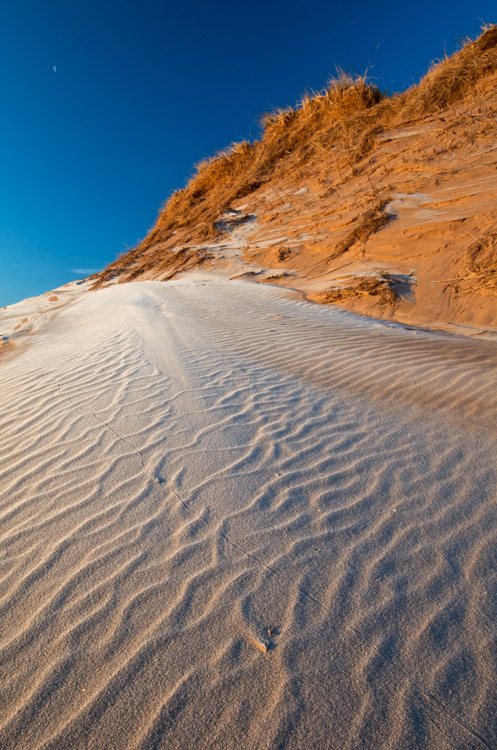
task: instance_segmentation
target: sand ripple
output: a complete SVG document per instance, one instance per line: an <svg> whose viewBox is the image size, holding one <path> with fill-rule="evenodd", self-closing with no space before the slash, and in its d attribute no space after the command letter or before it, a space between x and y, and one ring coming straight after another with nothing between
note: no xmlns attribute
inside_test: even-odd
<svg viewBox="0 0 497 750"><path fill-rule="evenodd" d="M123 285L88 294L53 316L20 353L2 355L0 378L3 406L0 416L0 746L14 750L198 748L497 748L497 554L496 473L497 352L495 343L409 329L311 305L280 289L199 277L163 284L148 282Z"/></svg>

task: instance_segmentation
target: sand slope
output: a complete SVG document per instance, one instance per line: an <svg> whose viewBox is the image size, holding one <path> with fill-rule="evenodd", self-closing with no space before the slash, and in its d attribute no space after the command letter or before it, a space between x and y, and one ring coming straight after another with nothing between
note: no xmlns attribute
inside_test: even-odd
<svg viewBox="0 0 497 750"><path fill-rule="evenodd" d="M173 281L124 284L83 295L45 320L26 346L1 355L0 378L3 407L0 416L0 746L14 750L164 748L492 748L497 746L497 595L496 432L497 352L493 339L455 337L358 317L340 309L313 305L282 289L198 275Z"/></svg>
<svg viewBox="0 0 497 750"><path fill-rule="evenodd" d="M480 76L461 98L434 108L410 110L397 120L381 117L382 105L368 109L372 121L360 110L336 121L338 103L319 96L306 100L294 111L276 115L279 131L269 130L251 146L239 144L201 167L185 189L174 193L159 215L157 223L142 242L90 279L97 287L118 281L166 280L194 267L295 289L314 302L341 305L356 312L404 323L457 332L497 331L497 177L496 172L497 64L497 27L492 27L476 42L440 64L438 74L448 70L469 53ZM452 87L441 78L431 91L442 96ZM461 69L452 81L453 91L468 82ZM431 74L409 95L420 95ZM493 61L487 68L482 52L486 49ZM353 99L359 90L352 84L347 90ZM372 91L357 84L367 98Z"/></svg>

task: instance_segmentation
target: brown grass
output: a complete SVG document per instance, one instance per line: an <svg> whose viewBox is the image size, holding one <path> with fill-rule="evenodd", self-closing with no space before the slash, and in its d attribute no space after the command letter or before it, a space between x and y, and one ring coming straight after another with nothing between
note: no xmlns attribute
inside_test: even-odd
<svg viewBox="0 0 497 750"><path fill-rule="evenodd" d="M478 238L468 249L465 270L463 274L449 284L459 296L477 292L497 294L497 233L491 230Z"/></svg>
<svg viewBox="0 0 497 750"><path fill-rule="evenodd" d="M255 191L280 175L287 175L328 156L340 168L344 166L354 174L360 162L374 153L377 136L383 129L424 117L453 105L472 91L476 82L497 69L497 25L485 29L478 39L466 42L460 50L450 57L436 63L418 85L400 94L386 96L364 77L351 77L340 71L323 92L306 94L296 107L270 113L263 118L263 132L259 141L235 143L224 151L200 163L186 187L173 193L162 208L154 227L139 245L109 266L98 278L98 283L104 283L116 273L134 273L145 260L142 256L155 247L152 263L162 263L162 254L179 245L202 244L217 237L222 231L219 221L223 213L237 200ZM357 229L344 241L345 245L366 239L369 224L374 232L388 220L380 206L361 222L362 229ZM346 246L337 248L337 252L345 252Z"/></svg>
<svg viewBox="0 0 497 750"><path fill-rule="evenodd" d="M341 242L337 244L335 249L330 259L335 258L345 252L358 242L364 242L373 234L388 223L392 217L385 211L390 199L377 199L374 205L363 214L356 222L355 226Z"/></svg>
<svg viewBox="0 0 497 750"><path fill-rule="evenodd" d="M337 302L366 295L377 298L380 304L391 305L395 303L397 297L392 287L394 280L387 272L377 275L363 278L356 284L343 287L330 289L326 293L324 302Z"/></svg>
<svg viewBox="0 0 497 750"><path fill-rule="evenodd" d="M398 97L403 116L417 117L443 109L463 98L472 88L476 82L497 69L497 25L486 27L480 37L473 41L467 40L462 49L450 57L447 57L433 65L427 74L419 84Z"/></svg>

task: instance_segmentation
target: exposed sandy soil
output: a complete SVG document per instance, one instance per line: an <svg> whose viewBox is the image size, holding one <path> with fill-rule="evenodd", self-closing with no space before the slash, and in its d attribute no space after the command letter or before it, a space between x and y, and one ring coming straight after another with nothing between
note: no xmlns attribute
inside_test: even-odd
<svg viewBox="0 0 497 750"><path fill-rule="evenodd" d="M495 98L491 97L483 111L480 102L482 94L478 91L473 108L466 103L448 113L417 123L415 128L382 133L380 145L369 163L363 165L356 176L341 181L330 175L330 195L323 194L323 181L306 182L306 192L295 194L290 186L280 195L268 195L267 209L262 213L257 203L247 205L246 211L260 217L246 240L250 249L244 256L264 268L282 269L292 275L271 281L301 289L314 301L326 301L328 288L353 287L366 276L389 273L397 300L391 305L372 295L357 295L344 300L343 304L356 311L422 325L437 326L454 323L462 326L497 329L497 284L491 289L472 283L468 253L478 239L497 232L497 128ZM358 224L369 208L382 200L389 221L366 239L354 242L348 250L333 258L335 248ZM485 81L484 91L494 92L496 78ZM497 256L494 252L487 264L497 264ZM291 250L281 261L280 248Z"/></svg>
<svg viewBox="0 0 497 750"><path fill-rule="evenodd" d="M311 304L290 290L199 274L165 283L148 282L118 285L95 292L72 288L70 300L55 311L47 310L1 359L0 466L0 684L0 746L9 750L261 749L413 748L442 750L497 747L496 411L497 357L494 340L422 330L353 315L336 307ZM43 303L34 299L16 312L28 318Z"/></svg>
<svg viewBox="0 0 497 750"><path fill-rule="evenodd" d="M178 272L200 265L234 277L248 273L252 279L299 289L312 301L340 303L350 309L378 317L438 328L458 327L460 331L497 330L497 114L496 75L483 78L467 98L440 113L376 134L373 150L359 162L347 163L342 151L323 152L323 159L289 170L283 161L269 182L238 201L219 220L220 239L195 245L182 242L183 230L175 231L167 242L150 246L138 255L128 254L119 266L118 280L171 278ZM371 277L394 292L388 301L371 282Z"/></svg>

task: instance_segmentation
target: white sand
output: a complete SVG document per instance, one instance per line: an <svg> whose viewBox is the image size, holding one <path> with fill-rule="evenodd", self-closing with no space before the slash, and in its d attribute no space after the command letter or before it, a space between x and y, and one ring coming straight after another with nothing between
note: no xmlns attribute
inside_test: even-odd
<svg viewBox="0 0 497 750"><path fill-rule="evenodd" d="M497 552L496 473L497 349L494 341L408 329L304 302L290 292L242 281L227 281L198 274L167 283L132 283L72 297L69 305L38 319L37 328L0 356L1 413L0 418L0 747L15 750L170 748L294 748L497 748Z"/></svg>

